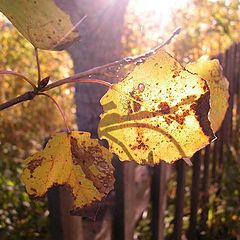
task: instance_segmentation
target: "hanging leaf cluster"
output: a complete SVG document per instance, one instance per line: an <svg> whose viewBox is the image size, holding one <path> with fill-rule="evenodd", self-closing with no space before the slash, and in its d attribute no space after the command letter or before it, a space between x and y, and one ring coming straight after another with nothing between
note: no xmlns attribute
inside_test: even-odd
<svg viewBox="0 0 240 240"><path fill-rule="evenodd" d="M116 154L122 161L131 160L141 164L155 165L163 161L172 163L179 159L191 157L195 152L204 147L216 138L214 133L218 130L224 117L228 104L228 84L222 73L219 62L215 60L188 64L185 69L171 56L162 49L144 59L138 64L128 76L118 83L112 86L100 101L103 107L103 111L99 125L99 138L108 140L109 150L102 146L95 140L91 139L89 134L80 132L58 133L51 138L43 151L32 156L25 160L26 167L23 172L22 180L26 186L27 191L31 196L38 197L43 196L49 188L55 185L66 185L70 188L74 198L74 208L80 208L88 206L100 200L112 190L114 181L113 170L111 163L112 153Z"/></svg>

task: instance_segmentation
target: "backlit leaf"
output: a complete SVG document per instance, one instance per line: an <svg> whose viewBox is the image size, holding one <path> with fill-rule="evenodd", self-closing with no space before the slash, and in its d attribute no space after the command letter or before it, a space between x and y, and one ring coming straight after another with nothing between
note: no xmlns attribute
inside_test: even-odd
<svg viewBox="0 0 240 240"><path fill-rule="evenodd" d="M68 185L73 195L75 208L81 208L93 204L101 199L112 190L114 182L113 172L113 168L111 164L112 155L107 149L100 145L97 140L91 139L89 133L79 132L74 131L70 133L57 133L50 139L44 150L26 159L25 162L26 166L22 175L22 180L26 187L28 194L34 197L40 197L45 195L49 188L55 185Z"/></svg>
<svg viewBox="0 0 240 240"><path fill-rule="evenodd" d="M206 80L207 80L210 90L210 106L211 104L210 113L210 119L212 128L215 133L220 127L224 119L228 106L229 93L228 88L229 88L229 84L227 80L223 75L221 66L218 60L214 59L215 60L207 60L201 59L194 63L190 63L185 67L191 72L196 73Z"/></svg>
<svg viewBox="0 0 240 240"><path fill-rule="evenodd" d="M79 38L79 32L75 28L73 24L69 15L65 12L58 6L56 1L52 0L0 0L0 10L13 24L19 31L25 37L36 47L42 49L50 50L57 49L63 49L67 45Z"/></svg>
<svg viewBox="0 0 240 240"><path fill-rule="evenodd" d="M121 160L134 160L140 163L156 164L163 160L170 163L182 158L189 158L198 150L210 143L215 137L211 129L208 117L210 92L206 81L198 76L187 71L173 58L162 49L137 65L133 71L122 81L113 86L103 97L101 100L104 112L101 116L99 127L99 137L108 141L110 146L110 150L118 155Z"/></svg>

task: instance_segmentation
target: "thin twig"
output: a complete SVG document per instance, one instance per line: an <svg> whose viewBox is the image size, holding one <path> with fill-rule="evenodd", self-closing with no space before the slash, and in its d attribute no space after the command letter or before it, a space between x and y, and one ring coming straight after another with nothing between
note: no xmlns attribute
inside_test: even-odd
<svg viewBox="0 0 240 240"><path fill-rule="evenodd" d="M42 92L36 94L38 95L42 95L47 97L52 100L52 101L58 109L62 117L66 128L68 133L69 133L71 132L69 127L68 126L67 122L66 117L63 111L59 105L54 98L46 93L40 93Z"/></svg>
<svg viewBox="0 0 240 240"><path fill-rule="evenodd" d="M10 70L0 70L0 74L3 75L13 75L19 77L19 79L23 80L29 83L33 88L34 89L36 89L36 87L34 83L29 79L25 76L17 72Z"/></svg>
<svg viewBox="0 0 240 240"><path fill-rule="evenodd" d="M169 44L174 37L180 33L182 27L178 27L172 34L168 39L161 44L160 45L144 54L133 57L127 57L117 61L115 61L111 63L96 67L80 73L78 73L70 77L59 80L52 83L45 87L42 91L47 91L61 85L68 83L74 82L78 80L79 82L79 79L87 77L91 75L98 75L104 72L108 69L114 66L125 65L127 65L138 61L150 56L160 49Z"/></svg>
<svg viewBox="0 0 240 240"><path fill-rule="evenodd" d="M40 86L41 76L40 59L39 61L39 59L38 48L34 47L36 59L37 66L38 76L38 88Z"/></svg>

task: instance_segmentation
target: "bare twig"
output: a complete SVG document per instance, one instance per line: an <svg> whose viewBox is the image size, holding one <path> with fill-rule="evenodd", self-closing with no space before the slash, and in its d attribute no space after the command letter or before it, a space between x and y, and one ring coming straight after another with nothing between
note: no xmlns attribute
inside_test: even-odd
<svg viewBox="0 0 240 240"><path fill-rule="evenodd" d="M2 104L0 104L0 111L22 102L33 99L36 95L40 95L38 94L68 83L84 82L87 83L96 83L107 86L108 87L112 87L112 84L107 82L103 80L95 79L82 79L88 77L91 75L98 75L103 73L110 68L114 66L125 65L126 65L137 62L145 58L150 56L160 49L161 48L170 43L173 38L180 33L181 28L179 26L172 34L167 40L155 48L146 53L143 54L138 56L132 57L128 57L111 63L96 67L80 73L74 75L67 78L61 79L50 84L42 88L40 88L36 89L35 85L29 80L24 77L23 75L23 78L27 81L33 86L35 90L27 92ZM15 75L21 76L17 73Z"/></svg>
<svg viewBox="0 0 240 240"><path fill-rule="evenodd" d="M10 70L0 70L0 74L3 75L13 75L19 77L19 79L23 80L29 83L33 88L34 89L36 89L36 87L34 83L29 79L25 76L17 72Z"/></svg>
<svg viewBox="0 0 240 240"><path fill-rule="evenodd" d="M67 132L71 132L69 127L67 123L66 117L63 111L57 102L53 97L46 93L41 93L41 92L36 95L42 95L47 97L52 100L52 101L58 109L63 119Z"/></svg>
<svg viewBox="0 0 240 240"><path fill-rule="evenodd" d="M80 82L78 81L82 78L90 77L88 76L92 75L96 75L100 74L104 72L108 69L114 66L125 65L127 65L138 61L150 56L160 49L169 44L174 37L180 33L182 27L178 27L172 34L168 39L161 44L160 45L144 54L133 57L127 57L117 61L107 64L93 68L83 72L79 73L67 78L62 79L52 83L45 87L42 91L47 91L56 87L68 83Z"/></svg>

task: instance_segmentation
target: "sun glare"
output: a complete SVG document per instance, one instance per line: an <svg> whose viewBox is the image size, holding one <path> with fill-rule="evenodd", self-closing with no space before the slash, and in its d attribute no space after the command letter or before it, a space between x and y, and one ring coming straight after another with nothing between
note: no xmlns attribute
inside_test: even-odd
<svg viewBox="0 0 240 240"><path fill-rule="evenodd" d="M166 25L170 20L171 22L171 14L174 9L184 6L189 0L132 0L134 3L135 14L140 15L143 13L150 12L160 20L159 25L161 30L163 30Z"/></svg>

